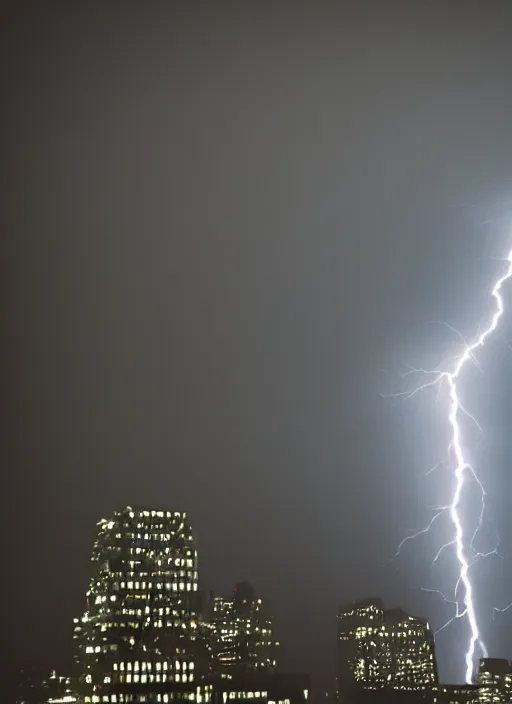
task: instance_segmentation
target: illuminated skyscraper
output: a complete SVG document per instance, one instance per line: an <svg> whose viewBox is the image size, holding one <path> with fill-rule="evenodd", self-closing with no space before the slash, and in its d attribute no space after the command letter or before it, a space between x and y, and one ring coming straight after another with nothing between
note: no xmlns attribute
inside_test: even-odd
<svg viewBox="0 0 512 704"><path fill-rule="evenodd" d="M478 671L476 676L480 691L480 701L482 704L507 703L512 700L512 667L510 662L505 659L487 658L480 660Z"/></svg>
<svg viewBox="0 0 512 704"><path fill-rule="evenodd" d="M409 615L400 610L385 610L381 599L370 599L353 603L339 610L338 617L338 695L341 700L349 699L359 691L384 689L431 693L438 683L433 636L427 621Z"/></svg>
<svg viewBox="0 0 512 704"><path fill-rule="evenodd" d="M266 605L263 599L256 597L252 586L246 582L236 584L232 598L213 597L209 639L212 655L212 671L216 674L229 675L252 672L272 672L276 667L276 651L279 645L274 639L273 619L265 610Z"/></svg>
<svg viewBox="0 0 512 704"><path fill-rule="evenodd" d="M87 610L81 619L76 619L74 637L78 648L77 663L82 701L92 702L169 701L169 691L176 687L184 689L195 682L196 670L195 636L196 632L198 575L197 552L191 529L183 513L157 510L135 509L128 507L109 518L100 520L92 557L94 572L87 594Z"/></svg>

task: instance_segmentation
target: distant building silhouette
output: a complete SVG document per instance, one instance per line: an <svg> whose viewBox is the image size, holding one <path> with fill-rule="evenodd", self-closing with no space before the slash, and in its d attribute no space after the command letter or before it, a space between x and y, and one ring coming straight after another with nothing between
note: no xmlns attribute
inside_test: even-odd
<svg viewBox="0 0 512 704"><path fill-rule="evenodd" d="M19 690L16 700L16 704L72 704L77 701L70 678L65 676L60 676L53 670L49 675L47 671L36 670L34 671L23 671L20 673L19 686Z"/></svg>
<svg viewBox="0 0 512 704"><path fill-rule="evenodd" d="M76 619L74 636L78 652L76 658L81 702L95 702L162 701L188 696L188 691L196 690L197 674L196 665L200 658L200 647L196 637L199 606L198 599L198 558L194 538L184 513L128 507L99 523L92 559L94 571L87 594L87 609L82 618Z"/></svg>
<svg viewBox="0 0 512 704"><path fill-rule="evenodd" d="M17 704L38 704L42 701L44 681L48 673L47 670L40 668L34 669L25 669L20 671L18 677L17 687L15 700Z"/></svg>
<svg viewBox="0 0 512 704"><path fill-rule="evenodd" d="M212 655L211 668L213 673L226 676L244 673L271 672L276 669L276 652L279 644L274 637L273 619L266 611L265 600L255 595L252 585L247 582L240 582L235 587L230 598L216 597L212 598L209 628L209 641Z"/></svg>
<svg viewBox="0 0 512 704"><path fill-rule="evenodd" d="M420 697L428 698L437 689L438 679L433 634L426 620L412 616L399 609L385 610L381 599L376 598L354 602L341 608L338 613L338 698L342 701L349 701L369 691L408 692L410 701L414 692L416 701Z"/></svg>

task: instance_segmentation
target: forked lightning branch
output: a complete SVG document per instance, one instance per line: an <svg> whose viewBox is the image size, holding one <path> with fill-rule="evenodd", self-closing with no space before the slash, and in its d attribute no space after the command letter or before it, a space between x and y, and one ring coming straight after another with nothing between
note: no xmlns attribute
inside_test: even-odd
<svg viewBox="0 0 512 704"><path fill-rule="evenodd" d="M397 556L406 543L430 531L441 515L448 514L452 525L452 535L450 540L440 546L434 559L434 563L444 550L451 549L457 564L458 577L454 586L453 599L448 599L443 593L435 591L447 602L453 604L456 610L455 615L442 627L444 628L457 619L463 619L467 622L469 631L465 654L466 680L470 684L473 680L474 662L476 656L487 657L487 649L481 637L477 618L470 570L478 559L496 553L496 548L488 553L477 552L473 547L477 535L482 525L485 507L485 491L474 467L467 461L462 444L461 418L465 416L478 425L475 416L461 404L461 390L464 384L464 372L472 365L477 364L476 354L486 343L496 330L504 313L503 285L512 277L512 248L506 259L507 267L505 273L496 280L490 294L494 301L494 309L483 331L471 343L465 342L451 369L443 370L414 369L409 373L417 373L423 377L423 382L411 390L394 395L408 399L421 392L435 387L447 395L446 422L450 430L450 466L455 481L453 493L447 499L447 504L439 510L425 528L404 539L398 547ZM465 496L465 490L470 480L477 483L481 496L481 511L476 531L471 533L465 530L462 510Z"/></svg>

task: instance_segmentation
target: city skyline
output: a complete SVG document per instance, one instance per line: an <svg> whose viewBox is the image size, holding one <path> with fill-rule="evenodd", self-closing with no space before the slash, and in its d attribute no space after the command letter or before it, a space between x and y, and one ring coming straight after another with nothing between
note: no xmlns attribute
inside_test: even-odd
<svg viewBox="0 0 512 704"><path fill-rule="evenodd" d="M198 547L186 513L162 507L126 507L96 522L96 538L91 549L91 572L84 616L74 619L71 674L57 675L55 670L42 682L32 676L21 678L18 704L44 704L58 704L77 702L81 704L140 702L169 702L175 699L220 704L220 700L253 698L257 704L304 704L311 692L308 676L283 675L275 661L278 644L268 604L248 582L236 583L230 596L220 597L200 590ZM427 620L397 608L386 608L381 597L365 597L337 607L337 685L328 692L312 689L315 701L333 695L340 704L400 701L405 695L425 704L507 704L512 692L512 662L506 659L482 658L478 664L474 681L465 687L439 681L434 634Z"/></svg>
<svg viewBox="0 0 512 704"><path fill-rule="evenodd" d="M238 582L230 595L219 596L211 589L200 589L198 548L187 513L158 506L128 506L98 521L91 559L94 569L86 594L87 608L82 617L73 619L74 660L81 674L90 684L94 683L89 659L112 652L117 661L121 642L130 642L132 648L142 632L144 642L152 642L154 627L167 629L192 643L198 638L204 640L214 658L211 671L200 648L188 652L192 683L199 658L203 676L208 674L232 677L238 666L235 659L245 652L241 673L276 670L274 619L249 582ZM439 679L435 654L435 636L426 618L409 614L397 607L385 608L381 597L360 597L337 607L338 649L337 688L339 693L346 685L348 693L362 681L369 690L390 687L412 691L426 689L442 684ZM512 666L510 660L502 659L482 659L481 664L490 663L489 675L483 677L480 669L478 683L488 685L496 667L498 676L506 676L512 692ZM188 663L180 663L180 673L170 675L172 681L187 683ZM246 639L241 635L257 625L257 640ZM144 651L151 652L151 646L145 644Z"/></svg>
<svg viewBox="0 0 512 704"><path fill-rule="evenodd" d="M413 385L411 368L452 370L451 361L484 330L492 312L492 290L511 245L512 133L510 1L381 0L254 3L111 3L26 0L3 3L0 31L3 157L1 161L5 351L3 394L4 559L11 577L5 580L6 682L24 667L62 668L68 657L69 625L83 614L83 595L90 578L89 554L96 520L128 505L165 505L189 512L201 551L201 583L228 598L234 585L246 581L273 604L279 668L308 674L326 689L337 673L336 607L362 595L379 594L384 603L427 618L434 632L440 681L460 684L467 673L468 620L474 622L491 658L512 655L512 566L511 476L512 320L509 288L502 288L506 314L458 388L463 406L479 421L463 420L463 456L450 441L443 395L417 394L410 400L382 398ZM448 510L434 520L435 531L410 541L452 500L453 452L473 464L484 489L487 508L468 571L472 585L470 614L439 630L464 607L459 565L449 544L455 537ZM467 544L481 516L481 492L467 471L463 499L457 510Z"/></svg>

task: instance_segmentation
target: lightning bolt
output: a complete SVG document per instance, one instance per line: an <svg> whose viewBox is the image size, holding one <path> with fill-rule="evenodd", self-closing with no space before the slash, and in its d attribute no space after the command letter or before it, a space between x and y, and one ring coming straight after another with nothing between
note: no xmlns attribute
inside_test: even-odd
<svg viewBox="0 0 512 704"><path fill-rule="evenodd" d="M429 593L436 594L441 597L443 601L455 607L456 611L455 615L451 618L433 634L436 636L441 632L454 622L454 621L464 617L467 613L467 608L460 612L460 607L457 600L448 599L441 590L421 588L423 592Z"/></svg>
<svg viewBox="0 0 512 704"><path fill-rule="evenodd" d="M504 613L508 611L512 606L512 602L505 607L503 608L494 607L493 612L493 620L494 618L496 613Z"/></svg>
<svg viewBox="0 0 512 704"><path fill-rule="evenodd" d="M491 295L495 303L495 309L486 328L476 338L471 344L467 342L459 335L463 343L463 350L459 356L454 359L451 371L440 370L410 369L404 376L419 372L425 377L432 377L412 390L392 395L394 397L400 396L408 399L425 390L445 385L448 389L449 405L447 419L451 432L451 439L449 449L453 455L455 487L451 501L448 505L437 510L427 527L401 541L396 554L398 555L405 543L429 531L435 522L443 515L449 516L453 530L453 538L439 548L432 564L436 563L442 553L450 547L454 548L459 572L453 600L447 599L439 590L424 590L441 595L444 601L456 607L456 614L438 632L444 629L455 620L466 618L469 624L470 636L465 656L466 670L466 681L472 684L475 653L478 646L484 658L488 656L486 647L480 635L475 608L472 585L469 572L477 560L494 555L499 555L497 547L488 553L476 552L473 548L474 541L482 525L485 511L485 490L474 469L465 458L461 442L461 433L460 416L465 415L481 429L474 416L465 409L461 402L458 389L463 371L471 364L478 366L474 354L485 345L487 340L495 331L504 313L504 304L501 292L504 283L512 277L512 248L505 260L508 264L505 274L497 279L491 291ZM468 543L464 532L459 510L465 483L468 477L476 481L481 493L481 510L476 529ZM464 592L464 608L460 609L457 594L462 585ZM502 612L508 610L512 604L502 609L494 609L493 614L498 611ZM429 473L437 469L437 464Z"/></svg>

